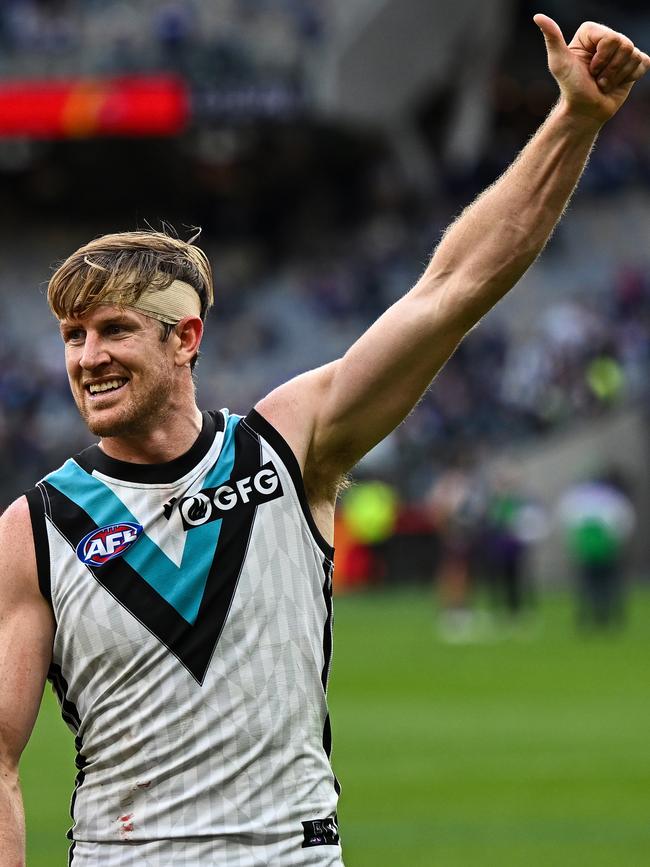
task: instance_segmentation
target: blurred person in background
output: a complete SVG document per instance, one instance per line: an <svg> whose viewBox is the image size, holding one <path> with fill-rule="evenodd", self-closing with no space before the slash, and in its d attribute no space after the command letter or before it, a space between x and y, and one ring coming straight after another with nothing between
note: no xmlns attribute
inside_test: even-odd
<svg viewBox="0 0 650 867"><path fill-rule="evenodd" d="M567 548L576 570L576 616L578 625L582 628L621 626L624 619L624 582L623 567L627 546L636 524L635 508L626 490L627 486L620 472L612 468L589 480L570 485L558 502L558 517L564 529Z"/></svg>
<svg viewBox="0 0 650 867"><path fill-rule="evenodd" d="M76 734L79 771L73 804L70 864L107 867L142 864L341 865L336 814L338 786L329 761L331 738L326 696L331 648L332 531L337 490L345 473L408 414L465 334L513 286L539 254L566 206L601 127L621 107L635 82L650 69L650 59L623 36L593 22L582 24L568 47L556 22L538 14L561 99L507 172L466 210L446 233L420 280L338 360L288 381L259 402L246 417L197 409L192 373L213 291L209 263L198 248L153 232L105 236L76 251L52 277L48 298L61 323L69 382L80 413L100 442L64 464L6 510L0 526L0 654L5 664L0 695L0 867L24 865L24 821L18 778L18 761L32 729L48 674L61 700L63 716Z"/></svg>
<svg viewBox="0 0 650 867"><path fill-rule="evenodd" d="M481 546L483 552L482 565L495 612L509 625L516 626L533 607L534 595L528 572L528 554L531 546L546 536L548 523L543 508L528 495L516 466L504 463L497 468L488 490Z"/></svg>
<svg viewBox="0 0 650 867"><path fill-rule="evenodd" d="M364 546L367 559L367 582L383 583L390 572L387 554L387 546L394 534L398 515L399 501L396 493L392 486L379 480L357 482L341 499L341 517L348 535L359 545Z"/></svg>
<svg viewBox="0 0 650 867"><path fill-rule="evenodd" d="M475 468L467 463L463 456L459 456L454 467L442 472L434 484L429 497L429 506L433 523L440 536L441 544L440 562L436 571L435 579L440 608L439 619L440 634L444 640L451 642L462 642L471 641L478 637L477 614L474 609L474 595L482 528L485 509L485 494L483 482Z"/></svg>

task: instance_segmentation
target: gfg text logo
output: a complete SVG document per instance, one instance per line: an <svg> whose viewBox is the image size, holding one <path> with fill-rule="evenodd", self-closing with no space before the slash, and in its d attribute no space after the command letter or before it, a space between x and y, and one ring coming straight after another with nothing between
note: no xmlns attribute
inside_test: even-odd
<svg viewBox="0 0 650 867"><path fill-rule="evenodd" d="M225 517L239 506L246 505L256 506L283 496L281 483L276 470L272 463L267 463L254 474L237 479L232 479L217 487L204 489L181 500L178 505L185 531Z"/></svg>

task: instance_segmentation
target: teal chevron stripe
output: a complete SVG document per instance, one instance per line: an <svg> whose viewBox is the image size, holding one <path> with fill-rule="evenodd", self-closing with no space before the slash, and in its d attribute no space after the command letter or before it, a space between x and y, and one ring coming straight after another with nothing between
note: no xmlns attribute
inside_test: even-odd
<svg viewBox="0 0 650 867"><path fill-rule="evenodd" d="M187 531L181 566L177 566L146 534L146 527L138 542L124 554L124 560L190 624L194 624L197 618L221 529L221 519ZM46 481L83 509L98 527L125 522L141 523L110 488L98 478L87 473L71 458L58 470L46 477ZM229 479L232 473L235 459L234 432L242 416L228 416L222 446L218 460L206 476L203 487L216 487Z"/></svg>

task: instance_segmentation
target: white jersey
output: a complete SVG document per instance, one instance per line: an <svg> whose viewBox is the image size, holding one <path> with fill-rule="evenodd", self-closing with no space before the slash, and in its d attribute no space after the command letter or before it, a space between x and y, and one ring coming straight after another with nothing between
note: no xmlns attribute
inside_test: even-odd
<svg viewBox="0 0 650 867"><path fill-rule="evenodd" d="M331 651L331 590L333 549L322 539L309 512L297 460L280 434L254 410L244 419L224 411L204 414L203 429L191 451L168 464L142 465L116 461L94 446L67 462L28 493L42 591L51 602L57 624L50 678L61 703L63 717L76 734L78 777L72 798L71 865L116 865L262 867L266 865L341 865L336 815L338 785L329 761L331 739L326 697Z"/></svg>

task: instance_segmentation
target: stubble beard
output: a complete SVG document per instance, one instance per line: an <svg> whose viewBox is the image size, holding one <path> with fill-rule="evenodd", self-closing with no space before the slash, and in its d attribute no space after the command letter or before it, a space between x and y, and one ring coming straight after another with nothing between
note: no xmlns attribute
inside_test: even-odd
<svg viewBox="0 0 650 867"><path fill-rule="evenodd" d="M92 410L83 399L77 402L77 407L85 423L92 434L101 438L120 437L132 437L146 434L155 426L164 421L169 411L170 400L173 390L173 379L169 372L165 371L154 381L145 384L144 388L138 389L141 393L130 395L129 400L111 412L109 417L103 418ZM132 388L132 380L126 388Z"/></svg>

